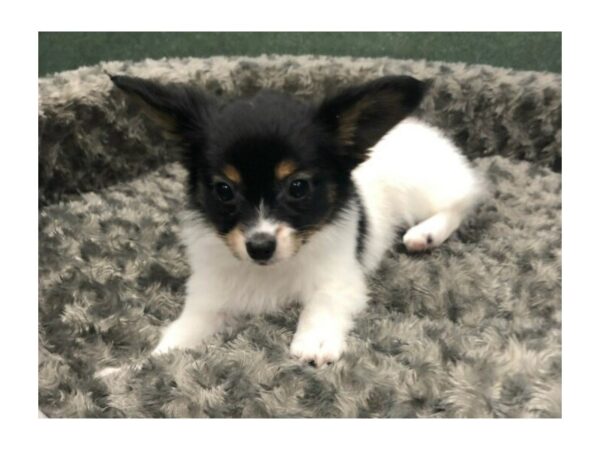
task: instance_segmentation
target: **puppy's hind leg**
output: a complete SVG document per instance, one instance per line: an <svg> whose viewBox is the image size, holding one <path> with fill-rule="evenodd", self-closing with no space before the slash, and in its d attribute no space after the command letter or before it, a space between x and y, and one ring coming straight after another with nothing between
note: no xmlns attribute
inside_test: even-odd
<svg viewBox="0 0 600 450"><path fill-rule="evenodd" d="M458 228L464 219L487 195L487 188L484 180L476 173L459 166L449 170L452 176L443 183L435 188L425 192L424 198L432 201L437 207L432 211L432 215L408 230L403 237L403 241L408 251L421 251L439 246ZM444 197L448 200L443 201Z"/></svg>
<svg viewBox="0 0 600 450"><path fill-rule="evenodd" d="M439 212L409 229L405 234L403 238L403 242L408 251L414 252L426 250L438 246L446 240L459 226L465 216L464 210L458 209L448 209Z"/></svg>

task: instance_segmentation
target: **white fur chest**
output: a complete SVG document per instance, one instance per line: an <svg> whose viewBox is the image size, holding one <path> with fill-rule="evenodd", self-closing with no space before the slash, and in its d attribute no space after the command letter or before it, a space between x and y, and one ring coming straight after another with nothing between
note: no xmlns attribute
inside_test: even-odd
<svg viewBox="0 0 600 450"><path fill-rule="evenodd" d="M183 238L186 245L192 273L187 285L187 293L188 303L194 304L194 299L202 299L202 309L208 308L216 311L242 313L257 313L275 310L292 301L302 301L317 292L326 280L339 279L343 284L346 273L361 273L361 268L355 256L357 212L352 209L341 219L317 232L299 251L293 258L267 266L260 266L251 261L242 261L235 258L223 241L211 230L195 221L190 221L188 217L183 219Z"/></svg>

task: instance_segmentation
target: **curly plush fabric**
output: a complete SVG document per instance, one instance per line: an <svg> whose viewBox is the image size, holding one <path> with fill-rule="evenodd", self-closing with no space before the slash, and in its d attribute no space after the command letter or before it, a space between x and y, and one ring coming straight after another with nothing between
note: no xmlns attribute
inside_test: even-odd
<svg viewBox="0 0 600 450"><path fill-rule="evenodd" d="M493 67L397 60L283 56L279 57L148 60L140 63L113 62L40 79L39 345L39 405L48 417L561 417L561 78L555 74L515 71ZM268 315L241 318L234 326L195 349L148 357L162 327L177 317L184 301L184 284L190 270L179 237L178 214L184 202L184 171L177 161L177 149L168 146L150 125L112 89L104 70L170 81L193 82L218 95L249 94L264 86L280 89L305 97L320 97L340 86L396 72L431 80L432 86L418 115L444 129L455 139L490 182L490 197L447 243L429 253L407 254L400 242L389 251L379 271L370 280L372 294L368 309L358 317L342 360L321 370L299 363L287 352L300 311L297 306ZM137 366L100 380L93 375L101 368L136 362Z"/></svg>

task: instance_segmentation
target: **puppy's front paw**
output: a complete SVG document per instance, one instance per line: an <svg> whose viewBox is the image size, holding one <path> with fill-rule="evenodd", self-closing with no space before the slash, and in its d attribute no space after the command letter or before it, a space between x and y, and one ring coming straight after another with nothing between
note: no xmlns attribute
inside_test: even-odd
<svg viewBox="0 0 600 450"><path fill-rule="evenodd" d="M320 367L326 364L331 363L339 359L345 348L345 336L325 330L314 328L308 330L296 333L291 344L291 354L297 357L304 362L313 362L316 367Z"/></svg>
<svg viewBox="0 0 600 450"><path fill-rule="evenodd" d="M120 375L128 370L136 372L142 369L143 364L141 363L136 363L127 365L123 365L118 367L107 367L103 369L96 371L93 378L101 379L105 379L114 376Z"/></svg>

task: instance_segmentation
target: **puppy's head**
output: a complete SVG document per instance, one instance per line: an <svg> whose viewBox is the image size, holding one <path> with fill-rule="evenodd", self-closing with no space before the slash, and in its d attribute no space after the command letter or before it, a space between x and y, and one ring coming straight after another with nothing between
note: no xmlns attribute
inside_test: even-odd
<svg viewBox="0 0 600 450"><path fill-rule="evenodd" d="M250 98L239 99L223 104L199 90L179 85L163 85L147 80L123 76L111 76L112 81L126 93L140 102L149 116L170 136L180 141L185 151L184 163L189 173L188 184L190 204L211 225L237 258L265 265L291 258L321 228L335 219L348 203L354 192L351 177L352 170L367 158L369 149L394 126L417 107L425 91L425 84L408 76L388 76L359 86L348 88L316 105L307 104L284 94L264 91Z"/></svg>

